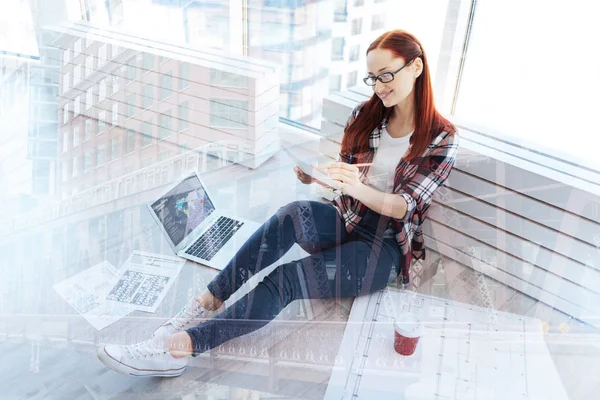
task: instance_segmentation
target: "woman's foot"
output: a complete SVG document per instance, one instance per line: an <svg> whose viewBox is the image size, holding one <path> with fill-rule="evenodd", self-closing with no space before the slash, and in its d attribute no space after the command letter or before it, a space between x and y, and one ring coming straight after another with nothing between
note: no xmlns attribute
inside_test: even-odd
<svg viewBox="0 0 600 400"><path fill-rule="evenodd" d="M179 354L177 358L173 356L169 350L166 336L154 337L144 342L126 346L120 345L107 345L100 348L97 354L100 361L108 368L125 375L140 376L151 376L174 377L181 375L185 371L187 364L187 358L183 358Z"/></svg>
<svg viewBox="0 0 600 400"><path fill-rule="evenodd" d="M198 325L221 311L218 307L215 311L209 311L200 304L197 299L190 299L184 308L175 316L157 328L152 335L151 337L168 336L177 332L180 332Z"/></svg>
<svg viewBox="0 0 600 400"><path fill-rule="evenodd" d="M215 297L214 297L210 291L206 290L202 295L197 298L196 299L204 309L211 311L213 311L217 310L222 307L222 302Z"/></svg>

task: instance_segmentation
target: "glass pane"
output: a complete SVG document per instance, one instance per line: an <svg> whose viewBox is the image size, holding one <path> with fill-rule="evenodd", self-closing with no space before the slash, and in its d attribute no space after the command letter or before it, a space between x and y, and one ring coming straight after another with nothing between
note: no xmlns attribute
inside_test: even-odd
<svg viewBox="0 0 600 400"><path fill-rule="evenodd" d="M600 91L600 53L588 49L596 47L600 31L596 18L600 11L598 3L585 0L577 0L568 4L534 0L523 3L513 0L500 3L492 1L478 1L472 37L470 41L455 114L483 129L500 132L503 137L538 151L549 152L563 158L598 166L597 150L600 146L600 135L593 133L600 101L596 94ZM569 73L570 60L576 63L576 72ZM507 30L501 27L509 20L511 29ZM537 18L543 7L544 19ZM531 25L535 19L535 30ZM556 49L561 49L559 57ZM578 82L585 78L585 83Z"/></svg>

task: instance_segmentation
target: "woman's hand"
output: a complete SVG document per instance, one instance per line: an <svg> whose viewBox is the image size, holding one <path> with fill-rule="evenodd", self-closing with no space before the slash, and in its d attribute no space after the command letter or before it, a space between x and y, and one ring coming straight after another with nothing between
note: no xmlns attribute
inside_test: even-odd
<svg viewBox="0 0 600 400"><path fill-rule="evenodd" d="M340 182L339 187L342 193L358 199L361 192L364 186L360 179L360 170L354 165L341 162L336 162L331 164L327 168L327 175L333 179Z"/></svg>
<svg viewBox="0 0 600 400"><path fill-rule="evenodd" d="M299 180L304 184L310 184L314 182L314 178L304 172L297 166L296 167L295 165L294 170L298 179Z"/></svg>

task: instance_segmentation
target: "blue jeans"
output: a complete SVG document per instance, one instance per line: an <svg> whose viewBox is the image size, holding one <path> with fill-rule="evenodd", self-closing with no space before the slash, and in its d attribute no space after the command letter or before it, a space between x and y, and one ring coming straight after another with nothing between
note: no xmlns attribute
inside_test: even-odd
<svg viewBox="0 0 600 400"><path fill-rule="evenodd" d="M257 230L213 281L208 286L208 290L223 303L253 275L277 261L296 243L309 253L308 257L281 265L268 275L251 291L220 314L187 331L193 342L195 354L209 350L231 339L251 332L265 325L277 316L292 301L300 299L323 299L356 296L381 290L388 284L392 270L399 270L400 250L394 237L382 238L389 219L369 210L352 233L348 234L340 215L332 205L313 201L300 201L291 203L283 207Z"/></svg>

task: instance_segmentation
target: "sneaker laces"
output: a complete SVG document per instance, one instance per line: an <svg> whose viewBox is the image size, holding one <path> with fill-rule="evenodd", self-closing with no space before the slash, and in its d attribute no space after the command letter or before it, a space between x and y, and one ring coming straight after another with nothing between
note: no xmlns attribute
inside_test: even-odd
<svg viewBox="0 0 600 400"><path fill-rule="evenodd" d="M158 355L162 355L167 353L166 349L161 349L157 342L151 339L149 340L124 347L131 358L145 358L154 356Z"/></svg>
<svg viewBox="0 0 600 400"><path fill-rule="evenodd" d="M199 302L192 298L187 304L176 316L171 319L170 323L177 329L181 330L185 326L191 321L198 318L202 317L204 313L204 309L200 306Z"/></svg>

